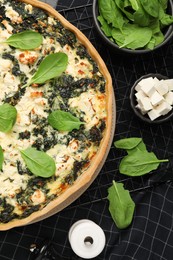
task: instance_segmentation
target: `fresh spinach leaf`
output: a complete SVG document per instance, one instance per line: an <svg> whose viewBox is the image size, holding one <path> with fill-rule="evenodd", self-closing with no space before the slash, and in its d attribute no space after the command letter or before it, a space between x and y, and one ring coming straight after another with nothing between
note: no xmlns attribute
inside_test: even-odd
<svg viewBox="0 0 173 260"><path fill-rule="evenodd" d="M97 18L101 25L101 28L103 32L104 32L107 37L111 37L112 35L112 29L111 25L108 24L102 16L98 16Z"/></svg>
<svg viewBox="0 0 173 260"><path fill-rule="evenodd" d="M137 146L141 141L142 143L142 138L134 137L130 137L132 138L125 138L118 140L114 142L114 145L116 148L128 150L132 149Z"/></svg>
<svg viewBox="0 0 173 260"><path fill-rule="evenodd" d="M51 126L56 129L60 131L72 131L74 129L79 129L81 124L85 124L84 123L80 121L77 117L73 116L70 112L60 111L62 110L55 110L57 111L53 111L48 117L48 121Z"/></svg>
<svg viewBox="0 0 173 260"><path fill-rule="evenodd" d="M117 7L114 1L115 0L106 0L108 1L102 0L98 0L99 6L99 11L100 13L107 22L108 24L112 24L113 26L113 27L121 29L124 23L124 19L123 16Z"/></svg>
<svg viewBox="0 0 173 260"><path fill-rule="evenodd" d="M11 105L7 103L6 103L2 105L0 105L0 131L3 132L9 132L13 127L16 121L17 116L17 112L16 108Z"/></svg>
<svg viewBox="0 0 173 260"><path fill-rule="evenodd" d="M140 151L146 151L146 146L142 140L142 138L132 137L131 138L127 138L121 139L117 141L114 143L115 147L121 149L125 149L128 154L129 154Z"/></svg>
<svg viewBox="0 0 173 260"><path fill-rule="evenodd" d="M132 149L127 149L127 153L129 154L135 152L142 151L146 151L146 146L142 140L139 144Z"/></svg>
<svg viewBox="0 0 173 260"><path fill-rule="evenodd" d="M165 12L161 5L160 6L159 13L159 17L162 28L163 27L167 26L173 23L173 16L170 15L165 13Z"/></svg>
<svg viewBox="0 0 173 260"><path fill-rule="evenodd" d="M4 155L2 147L0 145L0 170L2 170L2 168L4 160Z"/></svg>
<svg viewBox="0 0 173 260"><path fill-rule="evenodd" d="M146 48L148 49L152 49L159 44L164 40L164 36L162 32L161 31L160 26L160 22L157 18L157 21L156 19L150 23L150 27L152 30L152 36L149 42L147 43Z"/></svg>
<svg viewBox="0 0 173 260"><path fill-rule="evenodd" d="M157 169L161 162L168 162L168 160L167 159L159 160L154 153L150 152L148 152L145 144L142 139L143 138L134 137L130 137L132 138L125 138L114 142L114 146L117 148L121 149L125 149L128 155L127 155L122 159L120 163L119 168L120 173L130 176L140 176L148 173L153 170Z"/></svg>
<svg viewBox="0 0 173 260"><path fill-rule="evenodd" d="M139 7L134 14L134 23L135 23L142 27L146 26L150 26L151 21L151 17L146 12L143 8L141 4L140 3Z"/></svg>
<svg viewBox="0 0 173 260"><path fill-rule="evenodd" d="M167 9L168 1L169 0L159 0L159 2L164 11Z"/></svg>
<svg viewBox="0 0 173 260"><path fill-rule="evenodd" d="M135 208L135 204L130 195L128 190L125 190L123 185L122 183L118 183L114 181L111 187L108 190L109 210L112 217L117 227L121 229L127 228L131 223L133 218Z"/></svg>
<svg viewBox="0 0 173 260"><path fill-rule="evenodd" d="M134 11L128 11L127 9L127 5L125 5L124 1L120 0L115 0L115 2L117 6L121 11L124 17L124 18L126 22L127 17L130 21L134 21L133 12ZM129 9L131 9L129 5L128 8Z"/></svg>
<svg viewBox="0 0 173 260"><path fill-rule="evenodd" d="M158 0L140 0L141 4L147 13L151 16L155 18L158 18L159 14L159 4Z"/></svg>
<svg viewBox="0 0 173 260"><path fill-rule="evenodd" d="M129 0L129 6L131 6L133 10L137 11L139 8L139 4L137 0Z"/></svg>
<svg viewBox="0 0 173 260"><path fill-rule="evenodd" d="M168 160L166 159L161 160L157 159L156 155L152 152L138 150L138 151L130 153L121 160L119 168L120 173L123 174L130 176L141 176L150 172L153 170L157 169L160 163L163 162L168 162Z"/></svg>
<svg viewBox="0 0 173 260"><path fill-rule="evenodd" d="M124 43L125 38L125 34L124 36L123 31L118 30L120 29L114 28L112 30L112 36L116 43L120 46Z"/></svg>
<svg viewBox="0 0 173 260"><path fill-rule="evenodd" d="M150 40L152 36L152 30L148 27L139 27L138 25L132 24L127 24L126 27L126 35L124 43L119 47L122 48L126 47L132 49L136 49L143 48Z"/></svg>
<svg viewBox="0 0 173 260"><path fill-rule="evenodd" d="M53 53L47 56L40 64L37 71L36 72L30 80L28 84L26 85L30 85L34 83L39 84L41 84L50 79L60 76L66 69L68 62L68 56L64 53L60 52L58 53Z"/></svg>
<svg viewBox="0 0 173 260"><path fill-rule="evenodd" d="M154 49L155 45L156 47L156 42L153 36L147 45L146 44L146 49L152 49L150 50Z"/></svg>
<svg viewBox="0 0 173 260"><path fill-rule="evenodd" d="M34 148L30 147L25 150L20 151L22 157L25 162L27 167L34 175L46 178L50 177L55 174L56 168L55 162L52 157L49 156L49 155L42 151L39 151Z"/></svg>
<svg viewBox="0 0 173 260"><path fill-rule="evenodd" d="M19 49L26 50L34 49L38 47L42 44L43 38L41 34L37 32L29 30L15 34L11 35L6 41L5 43L9 44L9 45Z"/></svg>
<svg viewBox="0 0 173 260"><path fill-rule="evenodd" d="M153 38L155 42L155 46L163 42L164 38L164 36L162 32L160 31L159 33L153 34L152 38Z"/></svg>

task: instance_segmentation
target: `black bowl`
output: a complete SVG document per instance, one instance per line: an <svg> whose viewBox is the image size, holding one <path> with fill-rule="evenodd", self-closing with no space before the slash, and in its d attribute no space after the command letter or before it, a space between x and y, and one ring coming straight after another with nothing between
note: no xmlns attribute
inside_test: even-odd
<svg viewBox="0 0 173 260"><path fill-rule="evenodd" d="M153 49L138 49L134 50L126 48L120 48L116 43L112 41L105 35L100 26L100 24L97 18L99 14L98 4L98 0L93 0L92 10L93 14L93 18L95 27L98 33L103 40L112 50L120 52L122 55L123 53L130 54L143 54L152 52L162 47L172 38L173 34L173 24L172 24L165 28L164 33L165 38L163 42L158 45ZM173 4L172 0L168 0L168 4L167 13L171 15L173 15Z"/></svg>
<svg viewBox="0 0 173 260"><path fill-rule="evenodd" d="M173 109L165 115L159 117L154 120L151 120L148 116L147 114L143 115L137 107L136 108L137 102L135 94L136 92L135 88L136 86L142 79L152 77L154 78L155 77L159 79L159 80L163 79L167 79L169 78L160 74L156 74L152 73L150 74L148 74L141 77L135 82L131 89L130 96L130 103L133 110L136 116L141 120L147 123L152 124L158 124L166 122L172 118L173 116Z"/></svg>

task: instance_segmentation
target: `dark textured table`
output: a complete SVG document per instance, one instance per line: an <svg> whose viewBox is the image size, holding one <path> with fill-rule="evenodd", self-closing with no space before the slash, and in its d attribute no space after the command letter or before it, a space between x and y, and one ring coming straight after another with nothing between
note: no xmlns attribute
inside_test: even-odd
<svg viewBox="0 0 173 260"><path fill-rule="evenodd" d="M106 246L102 253L95 259L106 260L129 260L173 260L173 186L172 182L173 152L173 120L161 125L150 126L138 120L133 113L130 107L129 97L130 89L135 80L141 76L148 73L160 73L173 79L173 40L169 42L166 46L155 53L135 56L124 56L111 52L101 41L94 29L92 15L92 0L48 0L44 2L49 3L71 22L81 30L90 40L96 48L104 60L112 76L116 99L117 119L114 140L127 137L142 137L147 146L148 150L152 151L156 154L158 158L169 158L169 163L161 165L159 169L144 177L134 178L133 179L120 175L118 171L118 166L123 156L122 151L118 150L112 145L109 155L101 171L96 179L86 192L72 204L62 211L55 215L43 221L27 226L14 229L0 233L0 260L28 260L35 259L29 249L31 244L35 243L39 245L47 238L56 252L56 257L38 258L41 259L81 259L74 254L70 246L68 239L68 232L73 223L78 220L86 218L91 220L98 224L104 231L106 236ZM110 216L108 209L107 192L108 186L109 188L113 180L124 182L125 187L129 189L132 197L136 204L135 214L131 226L124 230L118 230Z"/></svg>

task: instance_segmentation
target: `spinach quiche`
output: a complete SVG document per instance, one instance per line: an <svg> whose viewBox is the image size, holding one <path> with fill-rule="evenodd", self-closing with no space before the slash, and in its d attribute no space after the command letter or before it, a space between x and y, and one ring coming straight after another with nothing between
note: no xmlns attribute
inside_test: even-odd
<svg viewBox="0 0 173 260"><path fill-rule="evenodd" d="M34 0L19 1L15 0L0 0L0 230L5 230L18 226L29 224L45 218L63 209L83 193L95 178L99 172L109 151L113 136L115 123L115 110L114 97L111 78L105 64L94 47L84 35L55 10L47 4Z"/></svg>

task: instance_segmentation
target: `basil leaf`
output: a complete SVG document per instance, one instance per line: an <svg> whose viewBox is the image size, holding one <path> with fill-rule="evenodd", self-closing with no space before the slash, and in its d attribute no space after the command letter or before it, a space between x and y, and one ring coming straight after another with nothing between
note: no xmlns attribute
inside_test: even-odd
<svg viewBox="0 0 173 260"><path fill-rule="evenodd" d="M34 148L30 147L32 148L28 148L25 150L20 151L21 153L21 155L25 162L28 168L34 175L46 178L50 177L55 174L56 168L55 161L49 155L42 151L39 151Z"/></svg>
<svg viewBox="0 0 173 260"><path fill-rule="evenodd" d="M127 228L131 223L133 218L135 208L135 204L130 195L129 191L124 189L123 184L121 183L117 183L114 181L113 180L113 184L108 190L109 210L112 217L117 227L121 229Z"/></svg>
<svg viewBox="0 0 173 260"><path fill-rule="evenodd" d="M9 132L12 128L14 125L16 121L17 116L17 112L16 108L11 105L7 103L6 103L0 106L0 131L3 132Z"/></svg>
<svg viewBox="0 0 173 260"><path fill-rule="evenodd" d="M9 45L19 49L26 50L34 49L38 47L42 44L43 38L41 34L37 32L29 30L21 32L20 33L14 34L7 39L5 43L9 44Z"/></svg>
<svg viewBox="0 0 173 260"><path fill-rule="evenodd" d="M0 170L2 170L2 166L4 161L4 156L2 147L0 145Z"/></svg>
<svg viewBox="0 0 173 260"><path fill-rule="evenodd" d="M168 160L166 159L161 160L157 159L156 155L152 152L137 150L131 153L130 153L121 160L119 168L120 173L130 176L141 176L148 173L153 170L157 169L160 163L163 162L168 162Z"/></svg>
<svg viewBox="0 0 173 260"><path fill-rule="evenodd" d="M66 69L68 62L68 56L64 53L58 52L60 53L53 53L47 56L40 64L37 71L36 72L30 80L29 84L26 85L29 85L34 83L41 84L50 79L60 76Z"/></svg>
<svg viewBox="0 0 173 260"><path fill-rule="evenodd" d="M57 111L53 111L48 117L48 121L51 126L56 129L60 131L72 131L74 129L79 129L81 124L85 124L84 123L80 121L77 117L73 116L70 112L60 111L62 110L55 110Z"/></svg>

